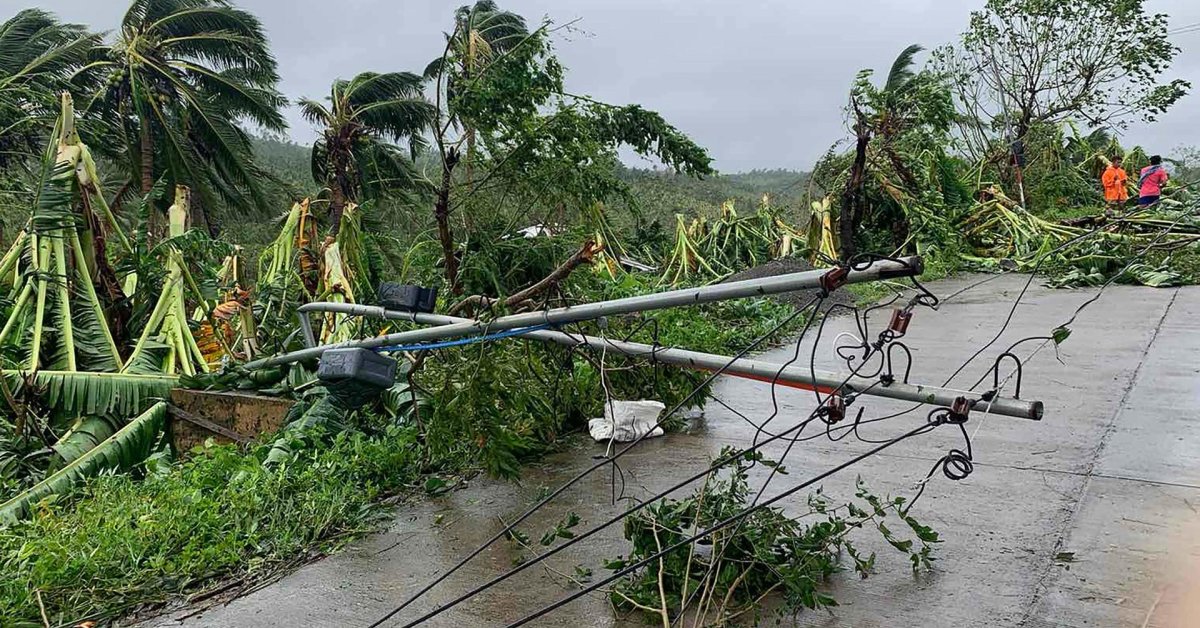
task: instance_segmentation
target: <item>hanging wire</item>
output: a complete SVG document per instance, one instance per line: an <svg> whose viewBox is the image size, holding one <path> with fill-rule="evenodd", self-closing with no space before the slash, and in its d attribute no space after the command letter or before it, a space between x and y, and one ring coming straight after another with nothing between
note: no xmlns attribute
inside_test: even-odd
<svg viewBox="0 0 1200 628"><path fill-rule="evenodd" d="M603 529L620 521L634 512L664 497L674 491L702 477L706 477L730 462L729 459L716 462L704 471L661 493L639 503L632 508L614 518L591 529L533 559L524 563L512 570L495 578L447 603L405 626L411 626L425 621L457 604L470 598L518 573L528 567L572 546L575 542L580 542ZM756 441L747 452L739 452L738 456L743 456L749 451L755 451L773 441L784 437L791 432L802 430L807 424L821 416L822 405L817 406L809 417L795 427L766 441L758 442L756 433ZM922 303L931 307L936 306L937 299L922 286L916 284L919 290L918 296L914 297L913 304ZM830 397L835 393L840 394L840 390L854 377L861 371L861 366L845 378L834 390ZM819 296L799 311L805 311L815 303L819 303ZM772 392L774 396L778 379L778 375L772 380ZM698 390L712 380L712 376L701 385ZM728 368L727 364L714 375ZM775 407L775 414L779 413L776 400ZM379 625L387 617L373 625ZM765 427L765 422L757 427ZM829 315L827 311L825 317L826 321ZM625 448L619 455L630 448ZM553 495L542 502L548 501ZM753 344L759 344L758 340ZM864 263L869 265L869 261ZM811 324L811 319L807 322Z"/></svg>
<svg viewBox="0 0 1200 628"><path fill-rule="evenodd" d="M862 371L870 356L899 338L881 336L872 350L842 383L824 398L817 392L818 407L804 420L778 434L771 434L766 429L767 424L779 414L778 400L775 396L779 373L771 381L773 405L772 416L761 423L756 423L718 398L718 403L743 419L755 425L755 439L750 448L734 455L744 456L776 441L787 440L789 445L779 465L786 459L794 444L824 435L833 440L840 440L852 432L860 441L879 444L876 448L804 483L800 484L765 502L758 503L768 484L777 472L778 466L774 468L750 507L705 531L701 532L633 565L628 566L602 581L588 586L580 591L526 616L512 625L519 626L542 616L627 574L672 551L731 525L737 525L756 510L766 507L800 490L907 438L929 432L941 425L956 424L965 439L963 449L953 449L939 460L921 484L917 494L905 509L906 513L923 493L927 481L940 469L946 478L960 481L973 471L973 454L970 437L965 428L965 414L957 414L948 408L939 408L930 412L923 424L896 438L881 441L866 439L858 432L861 426L901 417L914 411L920 404L901 412L864 420L861 410L850 425L834 427L831 422L826 422L826 429L822 432L802 437L798 436L811 421L820 418L825 401L838 395L850 378ZM612 525L677 490L701 478L706 477L738 458L728 457L716 461L705 470L652 497L637 503L630 509L523 564L480 585L404 626L412 626L425 621L515 575L521 571L558 553ZM590 473L606 464L614 461L640 442L639 438L611 457L579 474L534 506L490 540L463 559L455 566L424 587L400 606L371 626L378 626L402 610L457 570L536 511ZM998 333L970 357L948 378L943 386L947 385L972 362L999 340L1007 330L1043 262L1052 255L1102 231L1101 227L1070 239L1040 256L1029 278L1015 299ZM815 303L820 304L820 296L779 324L766 335L757 339L720 369L714 372L682 402L663 415L664 421L718 376L726 371L728 367ZM993 375L994 386L979 400L987 404L979 426L990 411L991 403L1002 388L1014 377L1019 377L1019 369L1052 339L1044 337L1034 337L1017 342L1043 340L1042 344L1025 360L1016 360L1018 367L1003 380L999 381L999 359L985 375ZM881 379L877 385L886 385L896 380L890 353L897 345L906 355L905 382L912 367L912 355L907 346L897 343L890 346L880 358L881 363L875 375ZM913 278L914 287L919 291L908 306L919 305L937 308L939 299ZM857 309L849 308L854 314L856 327L861 333L862 341L869 337L865 316L869 316L870 309L861 316ZM966 287L947 297L947 301L1001 276L997 275ZM1074 320L1082 310L1099 298L1098 294L1079 307L1070 320ZM870 264L875 259L890 259L879 256L857 260L856 264ZM1158 238L1156 242L1187 216L1194 213L1195 209L1181 217ZM818 332L818 342L825 322L830 315L826 312ZM799 359L799 340L795 356L789 365ZM815 358L810 358L810 370L815 371ZM1100 293L1114 281L1115 277L1101 287ZM811 316L805 327L806 331L813 322ZM763 434L770 436L765 440L758 442ZM832 436L839 430L844 430L840 436ZM1119 274L1124 274L1132 262ZM814 355L818 343L814 342Z"/></svg>
<svg viewBox="0 0 1200 628"><path fill-rule="evenodd" d="M818 416L815 409L807 418L774 438L767 439L748 448L717 459L706 469L689 477L662 491L645 499L613 517L525 562L505 572L443 604L410 622L404 624L402 628L410 628L426 621L444 612L502 582L611 526L622 521L627 517L653 504L680 489L702 478L706 478L728 465L747 458L748 454L756 452L779 439L785 438L790 434L801 430ZM844 386L853 376L847 376L837 388ZM388 618L384 618L372 626L378 626Z"/></svg>
<svg viewBox="0 0 1200 628"><path fill-rule="evenodd" d="M769 507L808 487L912 437L930 432L941 424L930 423L916 428L882 445L878 446L843 463L792 487L765 501L722 520L710 527L664 548L657 552L616 571L612 575L597 582L593 583L510 624L508 628L515 628L526 624L629 574L674 551L743 521L755 512Z"/></svg>
<svg viewBox="0 0 1200 628"><path fill-rule="evenodd" d="M826 397L822 398L819 390L814 387L817 405L812 415L801 424L800 432L814 418L822 418L827 428L833 423L826 418L831 406L826 405L837 398L841 400L841 407L843 412L846 405L853 403L855 397L848 397L840 391L850 379L856 377L876 378L882 371L886 362L881 358L879 369L870 375L861 374L861 370L866 368L873 356L884 352L883 347L889 343L894 334L888 334L888 330L884 330L876 343L866 345L867 351L857 368L851 368L850 374L837 389L830 391ZM771 466L768 474L751 503L750 509L753 510L759 503L768 487L785 465L790 454L797 441L792 439L774 465ZM825 312L815 338L810 356L810 375L815 382L816 376L815 360L824 328L832 313L838 306L834 305ZM912 304L922 303L931 308L936 307L938 301L935 296L918 283L913 282L919 289L918 296L913 299ZM710 561L705 574L700 581L706 581L721 561L729 545L721 546L720 553ZM868 333L866 317L860 317L857 308L850 308L854 316L855 322L865 339ZM681 620L697 594L698 586L680 606L680 612L673 622ZM742 529L743 518L731 534L735 539ZM763 429L776 415L771 415L759 429ZM920 299L925 295L930 295L932 299ZM775 398L775 390L773 385L771 397ZM861 419L862 413L857 414L856 422ZM876 308L867 309L868 315L871 310Z"/></svg>
<svg viewBox="0 0 1200 628"><path fill-rule="evenodd" d="M640 436L610 457L595 463L575 476L540 500L484 543L474 549L452 567L444 572L375 622L368 628L377 628L456 572L493 544L507 537L509 533L534 513L595 471L620 458L643 441L653 429L659 427L700 393L709 384L726 371L731 365L751 352L805 312L818 299L814 298L810 303L782 319L768 331L757 338L731 358L727 363L707 376L703 382L665 413L651 430Z"/></svg>

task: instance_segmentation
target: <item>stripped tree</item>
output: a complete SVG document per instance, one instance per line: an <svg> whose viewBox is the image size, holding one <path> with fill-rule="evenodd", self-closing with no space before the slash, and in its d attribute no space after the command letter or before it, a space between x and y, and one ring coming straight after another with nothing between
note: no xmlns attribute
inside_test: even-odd
<svg viewBox="0 0 1200 628"><path fill-rule="evenodd" d="M189 270L181 252L168 240L163 247L168 274L151 314L123 370L127 372L159 372L192 375L199 371L207 372L210 368L191 331L185 305L185 293L190 290L202 303L201 307L207 308L199 288ZM184 235L187 228L190 190L184 186L176 186L175 201L168 210L169 237L173 239ZM163 355L157 355L150 350L156 346L165 350Z"/></svg>
<svg viewBox="0 0 1200 628"><path fill-rule="evenodd" d="M71 98L65 93L60 98L60 113L40 170L31 220L0 261L0 286L11 305L0 331L0 345L6 345L11 361L0 375L0 387L15 415L11 435L12 450L0 452L0 457L33 447L25 462L49 457L47 464L29 462L34 467L68 465L122 428L128 418L142 411L151 398L162 397L175 384L175 378L156 373L135 374L118 372L125 364L120 347L111 330L106 311L110 307L98 290L103 272L110 272L102 242L111 237L127 248L128 242L105 203L91 152L77 132ZM0 475L11 479L16 469L0 460Z"/></svg>

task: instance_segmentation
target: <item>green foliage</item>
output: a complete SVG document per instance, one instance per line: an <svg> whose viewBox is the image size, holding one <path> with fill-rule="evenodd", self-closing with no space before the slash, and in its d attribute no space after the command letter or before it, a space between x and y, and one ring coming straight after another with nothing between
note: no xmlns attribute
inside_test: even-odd
<svg viewBox="0 0 1200 628"><path fill-rule="evenodd" d="M34 158L44 141L45 129L51 126L58 112L56 92L68 86L66 80L85 60L87 51L99 41L99 36L87 32L83 25L59 23L53 15L40 9L32 8L22 11L0 24L0 172L25 160Z"/></svg>
<svg viewBox="0 0 1200 628"><path fill-rule="evenodd" d="M332 85L327 104L309 99L300 100L301 114L319 128L321 135L311 148L311 175L317 184L331 191L331 233L338 233L344 203L376 200L396 191L409 194L417 192L423 183L411 160L425 144L422 134L432 121L434 111L421 92L422 77L406 72L375 73L364 72L349 80L337 79ZM407 151L392 142L407 142Z"/></svg>
<svg viewBox="0 0 1200 628"><path fill-rule="evenodd" d="M841 153L833 146L814 169L814 179L822 183L815 192L821 196L840 196L838 223L842 241L852 237L853 242L840 242L841 252L862 250L887 252L913 250L920 252L943 248L952 240L948 219L968 197L956 163L950 155L950 130L956 114L946 75L933 69L914 70L914 57L923 49L915 44L905 49L895 60L882 86L875 85L872 70L860 70L852 87L848 111L858 144L864 149ZM815 194L809 198L814 202L821 200Z"/></svg>
<svg viewBox="0 0 1200 628"><path fill-rule="evenodd" d="M711 173L710 159L705 152L664 121L659 114L635 106L617 107L588 100L573 100L560 96L550 112L508 127L497 128L481 139L488 152L494 156L492 176L502 180L527 202L550 205L557 204L577 215L595 203L628 198L629 189L617 174L617 149L627 146L640 154L650 154L677 171L697 176Z"/></svg>
<svg viewBox="0 0 1200 628"><path fill-rule="evenodd" d="M1192 282L1195 278L1176 269L1172 254L1141 261L1131 262L1146 245L1134 241L1112 241L1091 244L1066 253L1050 261L1047 271L1051 276L1049 283L1052 287L1073 288L1102 285L1110 281L1118 283L1141 285L1152 287L1172 287Z"/></svg>
<svg viewBox="0 0 1200 628"><path fill-rule="evenodd" d="M533 341L503 341L441 351L429 359L416 377L419 390L428 391L430 410L418 412L432 459L448 461L476 461L491 474L508 477L516 475L522 462L553 448L566 432L581 428L587 419L602 416L606 387L614 399L657 399L670 407L684 400L707 374L649 364L644 360L605 355L579 350L570 353L564 348ZM770 330L792 312L791 307L768 299L750 299L649 313L653 324L642 325L642 318L621 318L608 321L604 329L581 326L581 332L621 339L640 328L631 340L723 354L736 352ZM569 294L588 300L614 299L646 293L657 289L652 278L624 273L614 281L603 275L583 276L577 273ZM705 394L693 396L687 407L703 404ZM770 342L791 331L785 328Z"/></svg>
<svg viewBox="0 0 1200 628"><path fill-rule="evenodd" d="M683 545L627 575L612 588L609 598L618 610L641 610L649 618L686 615L720 626L747 615L759 620L759 605L769 593L781 595L786 613L837 605L836 601L821 590L821 584L840 568L841 559L848 555L857 574L866 579L874 570L876 556L859 552L852 537L872 527L891 546L911 559L914 571L931 567L932 545L940 541L938 534L906 513L903 498L883 499L870 492L860 479L854 500L839 505L819 489L808 498L808 512L794 517L775 507L757 509L740 523L718 531L705 540L705 552L696 552L694 544ZM749 467L755 462L775 465L757 455L736 456L736 451L726 447L720 458L737 458L719 474L710 475L704 485L684 500L664 499L625 519L624 535L629 544L628 554L606 562L605 568L616 571L654 555L747 509L753 496L747 480ZM885 524L891 516L909 533L902 537Z"/></svg>
<svg viewBox="0 0 1200 628"><path fill-rule="evenodd" d="M300 450L305 447L311 447L323 437L348 431L346 424L350 411L338 403L333 394L322 394L313 402L301 401L290 410L285 428L277 435L264 461L265 466L270 467L288 463L296 459Z"/></svg>
<svg viewBox="0 0 1200 628"><path fill-rule="evenodd" d="M786 170L715 176L708 153L654 112L568 93L549 21L531 30L523 18L486 0L456 10L445 53L423 73L367 72L332 83L329 100L301 103L321 136L311 149L268 138L253 140L237 124L246 120L278 133L282 125L274 64L257 18L218 0L136 0L108 44L33 9L0 25L0 129L0 149L35 154L46 100L95 46L74 87L90 94L88 128L129 183L160 181L123 220L150 211L177 181L198 185L211 211L236 206L274 214L304 195L329 208L337 272L319 281L315 260L328 251L294 209L282 229L225 211L226 233L264 254L254 309L264 351L295 347L293 308L307 298L366 298L380 278L432 284L444 263L461 259L458 287L470 293L509 296L546 276L590 237L603 241L608 261L624 253L661 266L671 283L693 284L794 251L789 240L836 256L829 200L847 189L856 154L831 150L813 178ZM299 399L288 430L246 454L215 446L176 466L164 454L142 463L159 433L155 411L116 429L171 387L170 377L56 372L73 355L83 368L108 368L96 296L81 293L89 277L32 261L19 245L0 277L45 286L45 306L23 314L5 357L44 369L28 377L7 371L2 380L18 401L0 433L0 489L7 495L64 466L6 510L33 517L0 533L0 617L41 624L37 591L55 624L112 617L232 578L259 579L369 524L376 498L415 485L433 496L451 488L444 479L421 472L480 468L504 478L603 411L605 397L681 402L707 376L627 358L516 340L437 351L363 410L347 411L319 389L303 366L248 373L234 368L184 382L213 389L256 390ZM1060 6L1038 0L991 0L971 25L983 33L1008 19L1019 26L986 41L968 36L960 53L989 49L1053 23L1070 26L1029 44L1057 60L1083 63L1096 81L1069 113L1037 98L1026 128L1028 212L988 182L1008 179L996 135L1017 112L1003 100L987 114L955 109L944 68L917 68L918 45L905 48L879 83L865 70L853 83L850 111L855 132L870 139L863 154L862 217L848 221L860 251L918 250L935 276L953 269L967 247L985 265L1007 256L1026 267L1049 247L1081 232L1054 219L1084 212L1097 202L1097 169L1121 148L1112 136L1058 123L1063 117L1123 117L1132 112L1094 108L1116 95L1151 118L1181 97L1185 83L1158 84L1175 49L1146 39L1165 30L1164 18L1144 16L1141 2ZM861 487L855 501L839 505L818 492L801 519L766 509L715 542L715 555L674 554L623 582L614 593L617 606L678 612L685 588L706 590L714 621L732 620L770 591L780 591L790 610L834 604L819 586L846 555L864 577L876 562L851 545L852 530L872 528L918 567L927 567L936 533L901 513L902 500L883 500ZM787 305L760 299L676 309L580 326L582 332L724 354L736 352L793 312ZM1180 216L1168 206L1090 249L1072 249L1044 266L1064 286L1123 281L1172 286L1195 276L1196 252L1177 239L1141 263L1125 267L1136 241ZM626 526L631 561L747 505L746 458L689 499L659 503ZM85 250L139 280L138 292L126 302L118 290L103 294L103 307L131 306L126 336L147 330L152 298L185 278L165 273L161 255L201 261L221 246L189 233L152 248L143 232L132 237L129 256ZM75 213L98 173L41 163L33 228L37 234L105 235ZM610 266L590 273L585 266L543 296L547 302L593 301L654 291L656 277L622 273ZM1094 34L1081 15L1128 16L1112 37L1049 49L1049 43ZM158 371L172 348L148 339L126 371ZM438 218L457 231L440 251L429 206L433 172L442 184ZM665 172L628 170L618 160L622 147L664 163ZM568 516L539 537L543 547L572 536L580 518ZM217 295L211 269L198 268L187 289L211 300ZM973 132L951 133L962 116L982 119L984 151L975 151ZM1097 46L1127 47L1132 56L1096 59ZM520 228L543 226L552 236L523 239ZM423 80L433 81L440 111L425 100ZM1123 152L1131 170L1146 157L1136 148ZM340 334L374 334L383 327L374 323ZM102 467L133 472L122 476L94 473ZM42 352L21 348L46 336ZM1113 66L1128 75L1104 84ZM28 325L35 310L47 325ZM431 129L437 151L423 145Z"/></svg>
<svg viewBox="0 0 1200 628"><path fill-rule="evenodd" d="M725 268L708 260L702 250L708 236L707 223L701 218L694 219L690 224L685 222L682 214L676 214L674 243L663 263L662 282L675 285L713 279L727 273Z"/></svg>
<svg viewBox="0 0 1200 628"><path fill-rule="evenodd" d="M141 180L143 194L162 173L168 177L167 185L185 184L198 191L208 207L216 209L224 202L244 212L255 212L265 205L262 170L253 162L250 139L239 123L249 122L271 131L282 131L286 125L280 109L287 101L274 89L279 77L263 26L253 14L216 0L133 0L112 41L96 47L83 71L73 78L79 90L86 93L85 110L99 115L115 130L108 156L124 165L131 181ZM143 162L148 162L151 172L144 172Z"/></svg>
<svg viewBox="0 0 1200 628"><path fill-rule="evenodd" d="M1162 80L1180 49L1170 41L1166 15L1147 12L1145 0L1059 2L1052 0L988 0L984 8L971 14L970 23L959 44L939 51L939 63L954 77L969 146L977 157L983 157L991 140L1004 132L1021 139L1037 124L1055 124L1068 119L1085 119L1093 126L1125 126L1130 119L1153 121L1186 94L1191 84L1182 80Z"/></svg>
<svg viewBox="0 0 1200 628"><path fill-rule="evenodd" d="M629 189L618 176L618 150L624 146L643 156L651 156L676 171L698 176L713 173L707 153L657 114L635 105L616 106L564 91L564 69L554 54L552 36L556 30L548 20L530 31L520 17L503 11L493 2L481 2L458 10L443 56L431 63L424 74L433 81L440 107L435 125L436 158L441 177L434 208L446 277L457 293L462 290L456 266L470 264L470 243L465 251L459 242L486 242L499 221L502 236L531 224L557 227L587 225L596 204L617 201L630 206ZM620 251L620 244L596 224L611 251ZM451 211L468 217L460 227L450 221ZM474 216L483 216L483 230L477 230Z"/></svg>
<svg viewBox="0 0 1200 628"><path fill-rule="evenodd" d="M187 593L218 585L225 577L252 581L266 578L371 527L378 511L378 500L416 483L419 463L412 430L394 429L378 439L348 434L336 436L328 447L304 449L293 463L273 470L262 466L270 445L258 446L246 456L231 447L210 447L161 474L138 480L126 475L105 475L89 480L78 500L43 504L29 521L16 524L0 536L0 615L10 622L41 624L37 591L53 623L73 625L85 619L107 621L142 606L159 604Z"/></svg>
<svg viewBox="0 0 1200 628"><path fill-rule="evenodd" d="M26 373L15 371L3 371L2 376L15 397L32 393L43 399L45 404L65 414L101 415L112 413L123 416L132 416L145 410L151 400L165 398L177 382L177 377L168 375L41 371L34 373Z"/></svg>
<svg viewBox="0 0 1200 628"><path fill-rule="evenodd" d="M538 281L549 274L578 248L578 243L586 239L586 232L581 229L574 229L554 237L526 237L514 230L507 230L511 225L498 223L499 217L480 216L475 223L471 239L463 244L463 264L460 268L460 282L466 292L472 294L509 295Z"/></svg>
<svg viewBox="0 0 1200 628"><path fill-rule="evenodd" d="M121 428L123 422L100 416L88 416L77 419L72 427L51 447L62 463L69 463L77 459L110 437Z"/></svg>
<svg viewBox="0 0 1200 628"><path fill-rule="evenodd" d="M113 469L127 471L138 465L147 457L165 425L166 403L160 402L132 420L125 426L94 447L36 485L0 505L0 523L11 523L30 514L45 498L63 495L85 478L92 477L106 470Z"/></svg>

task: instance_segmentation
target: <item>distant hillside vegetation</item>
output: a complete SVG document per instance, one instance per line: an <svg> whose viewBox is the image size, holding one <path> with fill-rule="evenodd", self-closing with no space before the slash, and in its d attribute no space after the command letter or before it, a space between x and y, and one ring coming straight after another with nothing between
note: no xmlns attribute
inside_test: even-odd
<svg viewBox="0 0 1200 628"><path fill-rule="evenodd" d="M647 217L669 217L675 213L691 214L695 213L710 214L717 211L722 202L733 198L740 212L757 207L764 194L769 194L774 205L794 206L804 193L809 173L786 169L754 170L749 172L717 175L702 180L670 172L633 168L623 168L618 175L631 186L640 209ZM317 189L311 178L310 148L285 139L262 137L254 140L258 162L280 181L273 188L272 196L280 214L285 210L294 196L315 194Z"/></svg>

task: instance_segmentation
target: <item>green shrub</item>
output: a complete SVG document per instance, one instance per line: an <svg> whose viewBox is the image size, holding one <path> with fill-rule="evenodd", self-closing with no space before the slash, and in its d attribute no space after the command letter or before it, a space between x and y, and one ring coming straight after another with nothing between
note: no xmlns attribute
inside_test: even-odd
<svg viewBox="0 0 1200 628"><path fill-rule="evenodd" d="M40 504L31 520L0 530L0 613L5 625L41 625L38 596L54 625L118 616L142 605L162 603L184 592L198 589L226 577L261 578L329 548L330 544L369 527L382 496L393 494L415 482L420 468L413 430L395 430L378 439L342 434L326 447L304 449L292 463L273 471L260 464L270 446L260 446L247 455L225 446L211 447L162 475L136 479L127 475L107 475L89 481L78 497Z"/></svg>

